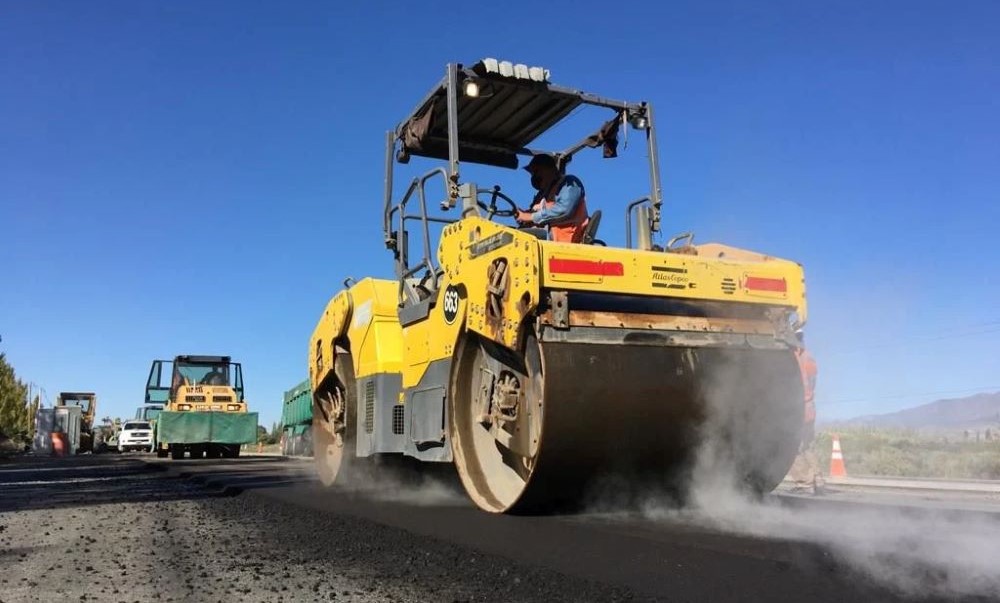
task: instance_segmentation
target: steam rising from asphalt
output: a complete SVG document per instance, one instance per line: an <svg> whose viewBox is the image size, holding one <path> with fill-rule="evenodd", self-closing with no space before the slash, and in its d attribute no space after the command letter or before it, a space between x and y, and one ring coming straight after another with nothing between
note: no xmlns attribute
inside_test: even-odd
<svg viewBox="0 0 1000 603"><path fill-rule="evenodd" d="M724 426L731 423L733 407L711 402L732 399L723 389L734 381L721 375L712 382L708 416L703 429L700 448L691 473L685 506L665 506L662 498L643 504L643 513L651 519L676 521L747 536L814 543L832 552L838 561L888 588L905 595L967 596L972 595L1000 596L1000 514L991 519L961 512L926 509L904 513L898 508L877 509L872 505L852 509L847 505L827 505L815 504L790 507L773 497L757 498L741 488L736 465L729 456Z"/></svg>

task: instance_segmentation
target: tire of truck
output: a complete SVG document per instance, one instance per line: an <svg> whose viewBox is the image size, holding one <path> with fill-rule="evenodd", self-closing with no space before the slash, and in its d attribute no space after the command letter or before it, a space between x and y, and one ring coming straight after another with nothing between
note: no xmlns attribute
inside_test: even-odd
<svg viewBox="0 0 1000 603"><path fill-rule="evenodd" d="M169 449L170 453L171 460L179 460L184 458L184 449L182 445L175 444L171 444Z"/></svg>
<svg viewBox="0 0 1000 603"><path fill-rule="evenodd" d="M302 451L302 455L309 457L313 456L312 430L312 426L308 425L302 435L303 448Z"/></svg>
<svg viewBox="0 0 1000 603"><path fill-rule="evenodd" d="M157 458L166 458L170 452L166 449L160 448L156 448L155 450Z"/></svg>
<svg viewBox="0 0 1000 603"><path fill-rule="evenodd" d="M189 451L191 459L200 459L204 458L206 450L204 445L195 445L191 446Z"/></svg>

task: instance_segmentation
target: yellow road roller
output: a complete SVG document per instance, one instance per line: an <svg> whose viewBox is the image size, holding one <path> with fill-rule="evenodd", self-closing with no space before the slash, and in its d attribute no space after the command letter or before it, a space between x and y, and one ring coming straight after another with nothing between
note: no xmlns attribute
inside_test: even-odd
<svg viewBox="0 0 1000 603"><path fill-rule="evenodd" d="M526 512L579 503L600 483L663 485L683 490L709 439L713 458L729 458L737 483L760 493L772 490L788 471L798 448L803 417L803 387L795 355L794 330L806 321L804 275L798 263L719 244L696 244L688 233L657 244L662 203L654 115L651 103L616 100L551 83L548 69L486 58L472 65L449 64L442 79L385 139L384 241L395 262L395 279L348 279L328 303L309 341L308 367L313 395L314 458L322 483L338 484L381 455L403 455L430 463L453 463L472 502L488 512ZM649 184L616 181L617 190L637 189L621 206L625 229L624 246L605 245L600 238L601 213L612 209L603 199L601 210L578 215L569 238L561 224L537 226L523 217L540 206L514 200L496 186L481 187L460 177L461 165L479 174L518 168L544 154L562 175L573 156L590 151L616 158L620 138L628 136L648 161ZM531 146L586 105L601 115L577 143L557 151ZM397 187L396 174L414 158L430 168Z"/></svg>

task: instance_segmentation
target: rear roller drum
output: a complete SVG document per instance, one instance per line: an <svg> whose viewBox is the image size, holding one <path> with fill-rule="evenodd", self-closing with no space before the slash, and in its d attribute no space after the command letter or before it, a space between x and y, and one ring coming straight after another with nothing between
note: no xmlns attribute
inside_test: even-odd
<svg viewBox="0 0 1000 603"><path fill-rule="evenodd" d="M335 379L314 393L313 408L313 435L314 461L319 479L325 486L331 486L346 473L355 457L355 446L357 397L353 367L350 354L343 352L338 352L335 359L334 369Z"/></svg>

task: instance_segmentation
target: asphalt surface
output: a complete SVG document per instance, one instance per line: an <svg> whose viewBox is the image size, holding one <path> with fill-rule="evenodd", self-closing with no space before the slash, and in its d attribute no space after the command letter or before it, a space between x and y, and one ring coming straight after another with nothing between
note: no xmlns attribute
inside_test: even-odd
<svg viewBox="0 0 1000 603"><path fill-rule="evenodd" d="M893 505L892 516L911 516L897 531L857 548L838 536L852 526L821 524L851 521L858 499L776 497L765 506L745 508L709 521L683 510L650 508L541 516L494 516L471 507L448 468L420 472L411 467L396 467L352 488L325 489L314 482L309 462L259 457L212 461L173 461L127 455L0 462L0 602L99 599L106 601L330 601L825 601L1000 600L1000 575L990 576L996 557L980 565L978 557L996 552L977 537L993 529L1000 544L1000 514L987 511L953 511L943 539L968 527L974 534L969 542L933 542L948 558L922 554L921 542L911 529L946 516L924 514L919 506ZM866 524L856 516L863 533L887 522L881 514ZM958 545L971 559L954 561L949 545Z"/></svg>

